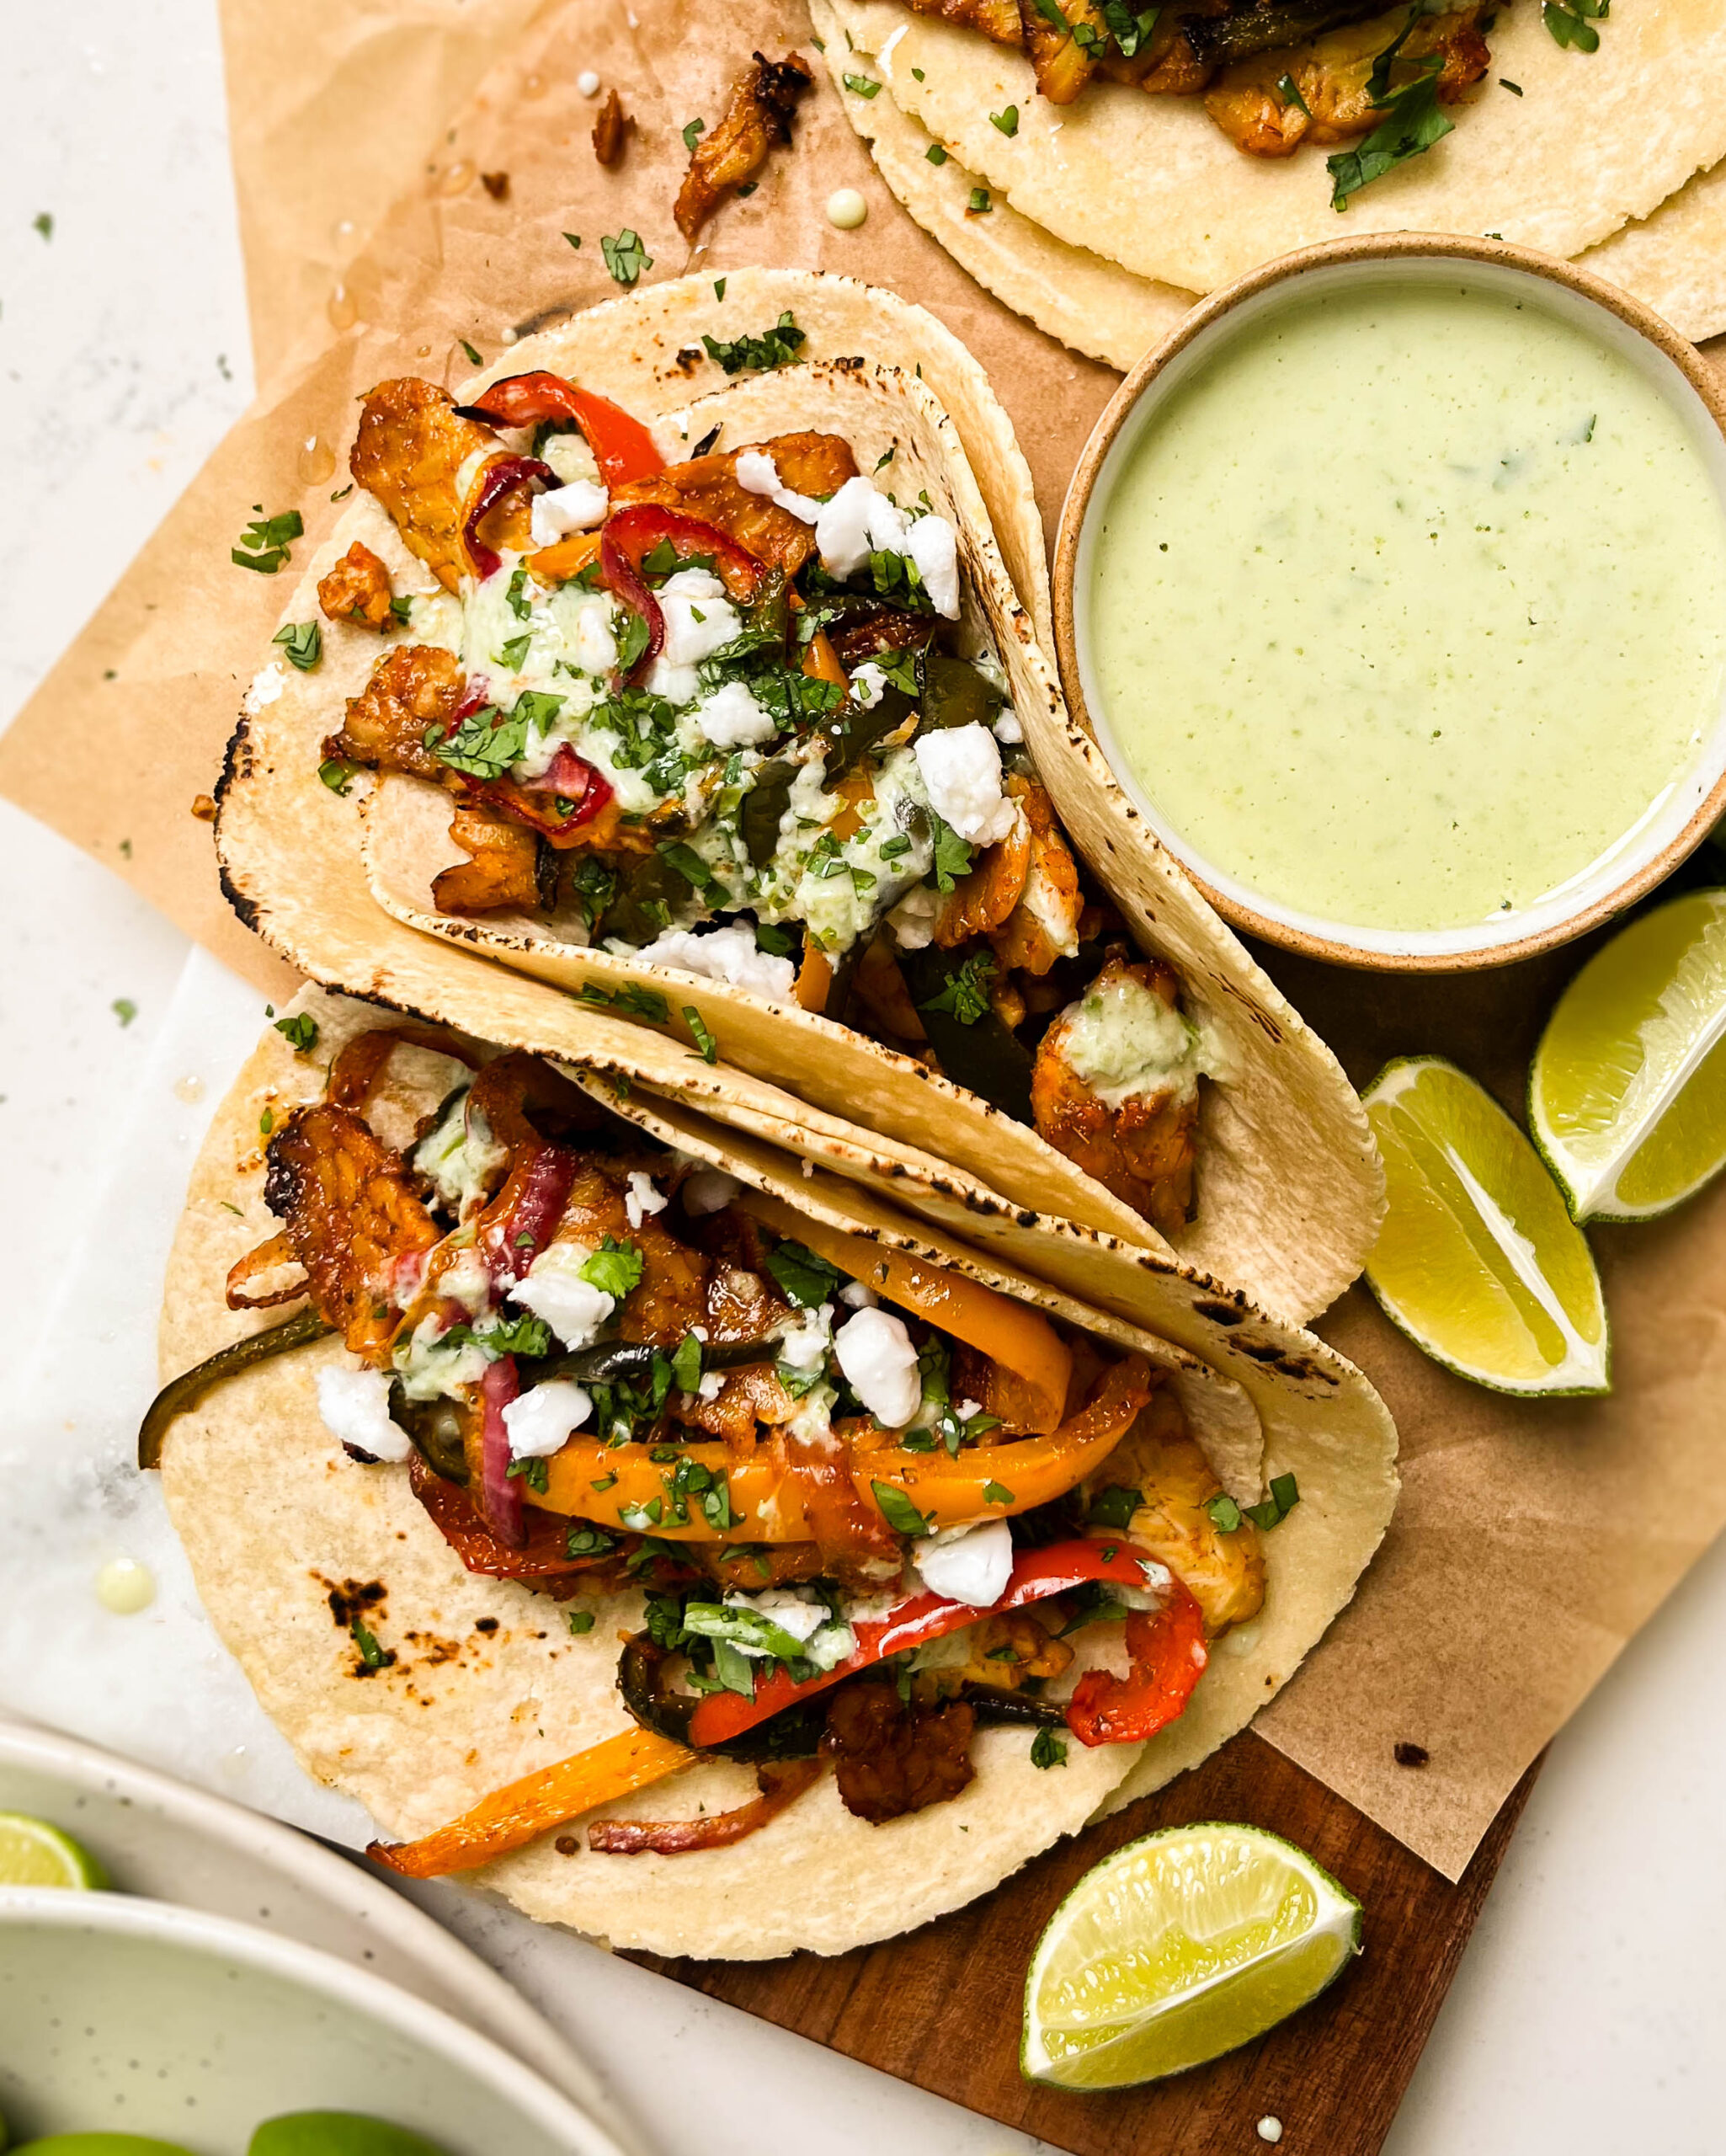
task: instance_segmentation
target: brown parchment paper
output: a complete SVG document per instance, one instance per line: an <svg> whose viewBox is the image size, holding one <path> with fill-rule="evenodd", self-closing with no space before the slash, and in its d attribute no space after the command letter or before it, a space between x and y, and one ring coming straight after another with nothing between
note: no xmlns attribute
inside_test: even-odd
<svg viewBox="0 0 1726 2156"><path fill-rule="evenodd" d="M986 295L892 201L818 67L793 152L778 154L754 196L722 211L692 259L670 221L687 120L716 121L734 70L751 49L809 51L808 20L796 1L419 0L223 0L230 99L261 393L0 744L0 789L124 875L195 938L272 990L286 971L233 921L216 887L208 828L189 806L207 787L289 586L232 567L227 551L257 504L302 510L309 547L333 520L355 397L386 372L465 373L458 337L491 359L514 332L613 293L599 237L633 227L655 259L649 278L759 263L847 270L929 307L983 359L1020 432L1051 527L1078 451L1116 378L1042 336ZM1350 1610L1256 1727L1287 1753L1453 1878L1523 1770L1726 1521L1726 1187L1654 1226L1593 1231L1614 1326L1616 1394L1604 1401L1511 1402L1452 1379L1417 1354L1357 1288L1319 1328L1378 1384L1401 1427L1404 1494L1388 1540ZM1547 1009L1590 944L1494 975L1408 983L1259 954L1363 1085L1393 1053L1449 1054L1518 1110L1526 1064ZM636 125L621 168L601 172L588 142L596 108L573 88L586 67L618 87ZM860 232L835 232L823 208L839 186L858 187L870 207ZM502 200L482 187L479 173L509 175Z"/></svg>

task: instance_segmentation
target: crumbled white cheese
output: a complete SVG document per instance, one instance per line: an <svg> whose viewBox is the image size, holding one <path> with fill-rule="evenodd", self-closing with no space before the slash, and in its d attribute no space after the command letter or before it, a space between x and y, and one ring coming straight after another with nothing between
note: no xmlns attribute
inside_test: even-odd
<svg viewBox="0 0 1726 2156"><path fill-rule="evenodd" d="M865 565L871 551L904 552L908 526L905 515L866 478L858 475L846 481L822 508L814 529L823 567L835 577L848 578Z"/></svg>
<svg viewBox="0 0 1726 2156"><path fill-rule="evenodd" d="M733 1590L724 1595L724 1607L752 1612L768 1620L802 1646L807 1657L820 1669L832 1668L855 1652L855 1637L849 1625L834 1618L824 1603L795 1588L774 1588L751 1595ZM769 1655L770 1649L743 1641L736 1643L744 1655L760 1659Z"/></svg>
<svg viewBox="0 0 1726 2156"><path fill-rule="evenodd" d="M915 1546L914 1565L925 1586L932 1592L973 1607L989 1608L1007 1591L1015 1556L1008 1520L1002 1518L941 1529Z"/></svg>
<svg viewBox="0 0 1726 2156"><path fill-rule="evenodd" d="M573 1241L557 1241L535 1256L525 1278L514 1283L510 1299L544 1321L567 1349L575 1350L591 1345L615 1309L615 1298L582 1278L582 1269L592 1254L586 1246Z"/></svg>
<svg viewBox="0 0 1726 2156"><path fill-rule="evenodd" d="M279 699L286 686L286 671L280 662L273 660L262 668L253 677L243 700L248 708L254 711L268 706Z"/></svg>
<svg viewBox="0 0 1726 2156"><path fill-rule="evenodd" d="M823 1369L834 1342L832 1305L824 1304L800 1311L782 1335L779 1352L780 1358L798 1371L807 1372Z"/></svg>
<svg viewBox="0 0 1726 2156"><path fill-rule="evenodd" d="M865 709L871 709L879 702L887 686L886 677L880 665L874 660L866 660L859 666L850 677L850 690L851 699Z"/></svg>
<svg viewBox="0 0 1726 2156"><path fill-rule="evenodd" d="M726 750L759 744L772 738L778 729L778 722L760 703L745 682L727 682L699 701L690 716L699 734L715 747Z"/></svg>
<svg viewBox="0 0 1726 2156"><path fill-rule="evenodd" d="M1009 707L1002 710L994 721L993 730L998 741L1006 745L1021 744L1025 738L1022 726L1016 714Z"/></svg>
<svg viewBox="0 0 1726 2156"><path fill-rule="evenodd" d="M717 1399L723 1389L726 1382L725 1374L717 1371L710 1371L703 1374L698 1381L697 1396L701 1401L710 1403Z"/></svg>
<svg viewBox="0 0 1726 2156"><path fill-rule="evenodd" d="M937 612L948 619L957 619L961 610L956 531L951 522L934 513L917 520L911 526L902 550L916 566L926 593Z"/></svg>
<svg viewBox="0 0 1726 2156"><path fill-rule="evenodd" d="M580 479L533 496L530 515L530 536L535 547L547 547L572 533L590 530L604 520L609 504L609 493L604 486L585 479Z"/></svg>
<svg viewBox="0 0 1726 2156"><path fill-rule="evenodd" d="M902 951L914 951L924 948L932 941L934 928L944 905L943 897L935 887L921 883L911 889L886 916Z"/></svg>
<svg viewBox="0 0 1726 2156"><path fill-rule="evenodd" d="M415 1171L429 1179L441 1203L464 1221L486 1202L508 1165L509 1149L494 1140L482 1111L468 1114L468 1093L465 1088L451 1101L441 1120L415 1149L411 1161Z"/></svg>
<svg viewBox="0 0 1726 2156"><path fill-rule="evenodd" d="M858 1310L834 1335L834 1348L841 1369L858 1399L884 1428L898 1429L908 1426L921 1401L922 1391L916 1351L903 1319L878 1307Z"/></svg>
<svg viewBox="0 0 1726 2156"><path fill-rule="evenodd" d="M596 71L589 69L580 72L576 79L576 87L579 94L587 99L591 99L597 95L601 86L601 78Z"/></svg>
<svg viewBox="0 0 1726 2156"><path fill-rule="evenodd" d="M642 962L706 979L722 980L779 1001L788 999L791 993L796 971L789 958L759 951L749 927L734 924L700 937L686 930L667 931L637 953Z"/></svg>
<svg viewBox="0 0 1726 2156"><path fill-rule="evenodd" d="M991 844L1008 835L1019 813L1015 803L1002 793L1000 750L991 733L978 722L924 734L915 741L914 752L933 808L965 841L974 846Z"/></svg>
<svg viewBox="0 0 1726 2156"><path fill-rule="evenodd" d="M706 1216L723 1209L737 1197L742 1187L737 1179L720 1170L703 1166L690 1175L681 1186L680 1193L685 1211L693 1219Z"/></svg>
<svg viewBox="0 0 1726 2156"><path fill-rule="evenodd" d="M657 595L664 622L663 659L674 665L696 665L736 637L741 626L738 612L725 595L725 588L717 576L704 569L684 568L669 577Z"/></svg>
<svg viewBox="0 0 1726 2156"><path fill-rule="evenodd" d="M515 1459L546 1457L559 1450L590 1416L593 1402L586 1390L572 1381L553 1379L534 1386L503 1406L502 1416L511 1454Z"/></svg>
<svg viewBox="0 0 1726 2156"><path fill-rule="evenodd" d="M650 1175L644 1171L631 1171L627 1177L625 1203L627 1219L631 1229L639 1230L645 1218L658 1214L666 1209L669 1200L658 1189Z"/></svg>
<svg viewBox="0 0 1726 2156"><path fill-rule="evenodd" d="M389 1373L333 1364L318 1370L316 1383L319 1413L327 1428L339 1440L382 1460L397 1463L407 1460L413 1449L408 1433L389 1415L391 1382Z"/></svg>
<svg viewBox="0 0 1726 2156"><path fill-rule="evenodd" d="M749 493L770 499L775 505L809 524L817 523L823 505L817 499L786 487L772 457L763 451L748 450L740 452L734 467L738 483Z"/></svg>
<svg viewBox="0 0 1726 2156"><path fill-rule="evenodd" d="M839 1299L854 1310L877 1307L879 1298L861 1281L851 1280L843 1284L839 1291Z"/></svg>

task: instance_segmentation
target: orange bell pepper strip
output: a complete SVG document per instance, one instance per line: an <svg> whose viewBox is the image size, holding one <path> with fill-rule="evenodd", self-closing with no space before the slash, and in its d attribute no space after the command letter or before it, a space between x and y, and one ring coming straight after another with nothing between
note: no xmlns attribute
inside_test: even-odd
<svg viewBox="0 0 1726 2156"><path fill-rule="evenodd" d="M527 565L536 577L547 584L568 582L599 556L602 534L598 530L572 534L527 556Z"/></svg>
<svg viewBox="0 0 1726 2156"><path fill-rule="evenodd" d="M794 1000L801 1008L819 1013L824 1011L834 977L834 966L819 944L810 935L806 939L802 961L794 985Z"/></svg>
<svg viewBox="0 0 1726 2156"><path fill-rule="evenodd" d="M849 688L849 678L825 631L818 631L804 648L801 670L807 676L833 683L843 691Z"/></svg>
<svg viewBox="0 0 1726 2156"><path fill-rule="evenodd" d="M486 1865L526 1844L579 1815L664 1778L694 1762L696 1753L643 1726L632 1726L570 1758L492 1792L461 1817L414 1841L401 1844L371 1843L366 1854L382 1865L405 1876L429 1879Z"/></svg>
<svg viewBox="0 0 1726 2156"><path fill-rule="evenodd" d="M930 1264L891 1246L831 1227L766 1194L745 1188L733 1202L785 1237L800 1241L840 1270L1015 1372L1040 1398L1039 1428L1053 1432L1063 1419L1073 1356L1047 1320L1027 1305L946 1268Z"/></svg>

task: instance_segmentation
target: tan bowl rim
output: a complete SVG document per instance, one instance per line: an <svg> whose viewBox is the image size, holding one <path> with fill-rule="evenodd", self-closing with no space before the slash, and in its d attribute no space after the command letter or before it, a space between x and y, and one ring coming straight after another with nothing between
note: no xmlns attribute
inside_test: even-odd
<svg viewBox="0 0 1726 2156"><path fill-rule="evenodd" d="M1116 437L1148 387L1181 351L1243 302L1276 286L1338 263L1428 258L1451 259L1510 267L1569 288L1615 315L1674 363L1726 437L1726 392L1697 350L1652 309L1621 289L1573 264L1505 242L1445 234L1405 232L1340 238L1279 258L1208 295L1128 372L1095 424L1078 461L1063 504L1052 564L1052 610L1057 659L1069 711L1100 747L1100 737L1085 703L1078 662L1073 590L1080 535L1101 467ZM1270 916L1215 889L1177 853L1171 857L1217 910L1236 927L1269 943L1332 963L1377 972L1463 972L1510 964L1573 940L1616 915L1660 883L1689 856L1726 811L1726 767L1722 768L1710 792L1680 833L1610 891L1564 919L1512 942L1456 952L1405 953L1371 950L1342 940L1317 936Z"/></svg>

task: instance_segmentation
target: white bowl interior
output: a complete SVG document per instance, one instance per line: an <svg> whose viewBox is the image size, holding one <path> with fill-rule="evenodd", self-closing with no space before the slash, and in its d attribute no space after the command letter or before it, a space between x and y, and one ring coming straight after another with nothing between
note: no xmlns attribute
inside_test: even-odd
<svg viewBox="0 0 1726 2156"><path fill-rule="evenodd" d="M1691 765L1606 855L1536 903L1482 921L1437 929L1404 931L1371 927L1306 913L1265 895L1204 855L1172 824L1138 780L1111 728L1108 706L1091 661L1090 609L1101 511L1135 448L1172 393L1268 315L1370 280L1388 286L1461 282L1485 291L1505 293L1577 326L1643 374L1675 408L1726 513L1726 440L1694 387L1667 355L1614 312L1573 288L1510 264L1418 255L1340 261L1315 266L1265 287L1208 324L1148 383L1111 444L1093 485L1077 547L1073 594L1074 643L1084 698L1100 746L1121 787L1169 850L1224 900L1301 935L1377 956L1438 959L1501 947L1556 928L1605 899L1680 836L1726 769L1726 695Z"/></svg>
<svg viewBox="0 0 1726 2156"><path fill-rule="evenodd" d="M13 2136L99 2130L159 2136L205 2156L242 2156L257 2125L283 2112L319 2108L363 2111L418 2131L456 2156L560 2156L591 2145L582 2118L553 2090L487 2040L406 1993L299 1944L195 1912L115 1895L18 1890L0 1893L0 2108Z"/></svg>

